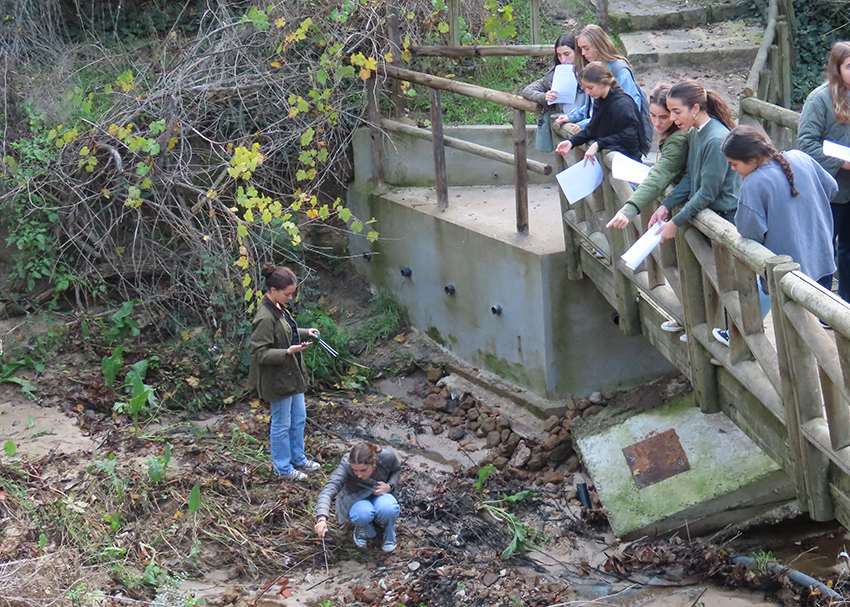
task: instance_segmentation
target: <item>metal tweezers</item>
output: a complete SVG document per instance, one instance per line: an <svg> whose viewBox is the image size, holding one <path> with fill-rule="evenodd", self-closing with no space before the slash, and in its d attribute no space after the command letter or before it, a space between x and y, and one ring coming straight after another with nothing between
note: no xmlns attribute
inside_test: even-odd
<svg viewBox="0 0 850 607"><path fill-rule="evenodd" d="M329 352L332 356L337 357L339 356L338 352L334 349L322 339L317 337L317 340L320 345Z"/></svg>

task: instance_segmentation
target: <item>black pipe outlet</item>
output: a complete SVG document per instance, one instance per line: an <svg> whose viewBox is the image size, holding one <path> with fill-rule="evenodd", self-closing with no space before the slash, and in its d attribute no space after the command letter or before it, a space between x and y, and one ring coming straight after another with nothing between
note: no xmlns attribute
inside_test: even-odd
<svg viewBox="0 0 850 607"><path fill-rule="evenodd" d="M444 287L444 290L447 295L454 295L456 290L454 285L453 284L449 284Z"/></svg>
<svg viewBox="0 0 850 607"><path fill-rule="evenodd" d="M502 311L502 307L499 304L492 306L491 309L492 314L497 316L501 315Z"/></svg>
<svg viewBox="0 0 850 607"><path fill-rule="evenodd" d="M412 273L412 272L411 268L407 267L401 269L401 275L406 278L407 278L411 277Z"/></svg>
<svg viewBox="0 0 850 607"><path fill-rule="evenodd" d="M371 261L372 258L372 254L369 252L364 252L362 255L363 259L364 259L367 261Z"/></svg>
<svg viewBox="0 0 850 607"><path fill-rule="evenodd" d="M588 489L587 483L578 483L576 487L577 496L583 508L588 509L588 510L592 509L592 504Z"/></svg>

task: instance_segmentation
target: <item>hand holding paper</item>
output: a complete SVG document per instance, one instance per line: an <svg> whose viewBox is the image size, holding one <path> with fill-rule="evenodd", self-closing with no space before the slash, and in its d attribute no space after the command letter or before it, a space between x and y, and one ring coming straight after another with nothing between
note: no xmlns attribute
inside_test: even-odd
<svg viewBox="0 0 850 607"><path fill-rule="evenodd" d="M634 270L645 260L658 245L661 241L662 236L660 228L663 228L666 222L659 222L658 226L654 226L648 229L632 246L629 250L624 253L621 257L627 267Z"/></svg>
<svg viewBox="0 0 850 607"><path fill-rule="evenodd" d="M619 152L612 152L612 174L614 178L636 184L642 183L652 168L642 163L638 162Z"/></svg>
<svg viewBox="0 0 850 607"><path fill-rule="evenodd" d="M844 146L828 140L823 141L823 153L828 156L840 159L846 162L850 162L850 147Z"/></svg>
<svg viewBox="0 0 850 607"><path fill-rule="evenodd" d="M586 163L582 161L574 164L572 166L557 174L556 178L564 194L567 198L570 204L574 204L578 201L592 193L603 181L603 172L599 162Z"/></svg>
<svg viewBox="0 0 850 607"><path fill-rule="evenodd" d="M557 103L564 103L571 104L575 102L577 87L577 82L572 64L560 64L555 67L555 71L553 77L552 90L557 91L557 96L552 100L547 100L550 105Z"/></svg>

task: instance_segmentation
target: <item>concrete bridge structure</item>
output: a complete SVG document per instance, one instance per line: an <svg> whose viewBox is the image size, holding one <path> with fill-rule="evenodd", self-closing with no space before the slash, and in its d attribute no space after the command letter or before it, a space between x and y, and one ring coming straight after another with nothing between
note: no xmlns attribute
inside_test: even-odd
<svg viewBox="0 0 850 607"><path fill-rule="evenodd" d="M734 226L705 210L633 272L619 258L645 229L650 210L625 231L603 228L630 193L629 185L610 176L610 159L603 159L604 182L592 195L570 206L555 184L552 172L564 168L563 159L530 152L533 130L526 127L526 113L537 108L519 97L386 65L377 72L391 82L406 80L430 88L431 129L420 129L378 112L378 79L372 79L368 127L355 135L355 180L347 200L354 213L377 218L383 238L375 245L355 237L350 244L359 270L381 289L392 292L407 309L413 324L455 354L548 399L635 384L675 366L692 381L695 405L650 413L649 419L609 420L573 432L616 532L625 537L670 530L700 521L714 528L793 500L815 520L850 520L850 306L799 272L798 264L738 235ZM783 103L790 93L790 58L786 52L789 22L776 19L784 2L772 1L765 34L740 103L740 122L763 126L781 148L793 147L798 114L765 100ZM464 94L513 108L513 125L502 128L443 129L440 90ZM769 285L773 319L763 324L756 277ZM715 341L710 329L729 324L730 348ZM688 338L659 329L664 320L678 320ZM583 152L579 150L564 162L571 165Z"/></svg>

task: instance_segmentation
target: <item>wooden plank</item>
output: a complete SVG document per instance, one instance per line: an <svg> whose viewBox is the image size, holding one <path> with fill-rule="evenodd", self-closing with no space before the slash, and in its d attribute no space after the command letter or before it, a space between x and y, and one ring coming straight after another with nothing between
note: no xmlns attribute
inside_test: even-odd
<svg viewBox="0 0 850 607"><path fill-rule="evenodd" d="M850 526L850 493L833 483L830 483L830 492L833 502L835 518L845 527Z"/></svg>
<svg viewBox="0 0 850 607"><path fill-rule="evenodd" d="M578 249L578 242L571 224L563 222L563 230L566 256L567 276L569 280L575 281L583 278ZM560 187L558 189L560 206L562 219L570 209L570 205L566 197ZM558 171L563 170L565 163L563 157L557 155Z"/></svg>
<svg viewBox="0 0 850 607"><path fill-rule="evenodd" d="M773 74L771 81L771 85L767 100L776 105L781 105L781 101L784 95L782 87L783 85L781 74L781 59L778 46L774 44L770 48L768 59L768 63Z"/></svg>
<svg viewBox="0 0 850 607"><path fill-rule="evenodd" d="M833 418L829 416L830 432L833 442L833 448L842 448L850 444L850 423L847 398L843 398L842 409L835 417L835 423L833 423ZM843 382L842 386L845 394L850 391L850 340L839 333L835 334L836 345L838 352L838 357L842 372L842 376Z"/></svg>
<svg viewBox="0 0 850 607"><path fill-rule="evenodd" d="M690 369L687 345L678 339L681 333L673 333L664 331L659 327L667 318L651 303L642 297L639 303L642 334L668 361L676 367L686 376L690 376Z"/></svg>
<svg viewBox="0 0 850 607"><path fill-rule="evenodd" d="M619 326L626 335L637 335L641 333L640 320L640 313L638 305L638 295L636 287L624 272L633 273L630 269L626 268L618 263L622 254L629 248L628 232L624 230L605 228L606 236L611 248L611 259L615 261L612 265L614 269L614 280L617 291L618 299ZM612 180L609 173L598 190L601 193L605 217L611 217L621 206L620 198L615 190L617 180Z"/></svg>
<svg viewBox="0 0 850 607"><path fill-rule="evenodd" d="M376 69L378 74L411 82L417 84L475 98L520 110L535 112L538 108L537 104L515 95L470 84L447 79L393 66L385 63L379 63Z"/></svg>
<svg viewBox="0 0 850 607"><path fill-rule="evenodd" d="M850 415L848 415L847 400L840 390L821 366L819 372L826 416L832 450L838 450L850 446L850 440L848 440L848 432L850 432Z"/></svg>
<svg viewBox="0 0 850 607"><path fill-rule="evenodd" d="M448 13L449 37L450 45L456 47L460 45L460 15L459 6L460 0L448 0Z"/></svg>
<svg viewBox="0 0 850 607"><path fill-rule="evenodd" d="M443 135L444 146L449 147L506 164L515 165L515 158L513 154L460 139ZM432 131L399 122L383 119L380 126L385 130L399 133L423 140L433 141ZM527 160L528 171L547 176L553 173L553 166L538 161Z"/></svg>
<svg viewBox="0 0 850 607"><path fill-rule="evenodd" d="M696 230L692 226L686 225L681 228L677 237L680 241L677 247L678 265L682 280L682 302L684 313L684 325L689 337L687 343L691 368L690 376L694 391L696 403L704 413L714 413L720 411L716 369L710 362L711 355L691 334L696 326L706 321L706 312L703 287L703 274L700 264L689 243L688 233Z"/></svg>
<svg viewBox="0 0 850 607"><path fill-rule="evenodd" d="M387 0L387 21L389 45L392 56L391 64L397 67L401 65L402 61L401 56L402 52L400 31L399 24L399 17L400 7L397 0ZM393 114L395 118L399 118L405 115L405 98L401 87L402 81L393 78L392 83Z"/></svg>
<svg viewBox="0 0 850 607"><path fill-rule="evenodd" d="M777 40L779 51L779 62L780 70L779 79L781 83L781 105L789 109L791 105L791 79L793 51L790 40L790 30L788 22L784 19L777 20Z"/></svg>
<svg viewBox="0 0 850 607"><path fill-rule="evenodd" d="M798 125L800 113L772 104L757 98L750 97L741 99L741 110L756 117L778 123L783 126L791 129L796 132Z"/></svg>
<svg viewBox="0 0 850 607"><path fill-rule="evenodd" d="M441 92L436 89L428 89L429 99L434 162L435 168L435 176L438 207L443 210L448 208L448 186L443 128L441 101Z"/></svg>
<svg viewBox="0 0 850 607"><path fill-rule="evenodd" d="M610 254L607 241L601 238L601 233L592 231L591 225L586 221L579 221L576 209L569 210L562 216L565 222L588 248L599 251L605 259L610 271Z"/></svg>
<svg viewBox="0 0 850 607"><path fill-rule="evenodd" d="M797 395L791 375L792 353L789 343L790 333L793 329L782 311L786 297L777 283L782 276L798 267L787 254L769 259L766 265L766 273L770 294L773 320L781 385L781 393L784 409L785 425L787 432L791 466L787 468L795 483L798 499L804 509L808 508L808 498L803 459L803 441L800 431L800 414L796 399Z"/></svg>
<svg viewBox="0 0 850 607"><path fill-rule="evenodd" d="M528 181L527 156L526 111L515 108L513 118L513 144L515 164L515 186L516 228L518 233L527 235L529 231L528 216Z"/></svg>
<svg viewBox="0 0 850 607"><path fill-rule="evenodd" d="M554 53L554 44L533 44L531 45L475 45L453 46L410 46L408 50L416 57L438 57L453 58L486 57L526 56L535 57L552 57Z"/></svg>
<svg viewBox="0 0 850 607"><path fill-rule="evenodd" d="M540 0L531 0L530 5L530 38L532 45L538 45L540 42Z"/></svg>
<svg viewBox="0 0 850 607"><path fill-rule="evenodd" d="M603 261L597 258L584 247L580 247L579 251L582 270L585 275L590 279L612 307L616 310L617 302L617 295L612 273L609 266L603 263Z"/></svg>
<svg viewBox="0 0 850 607"><path fill-rule="evenodd" d="M381 122L380 111L378 101L377 77L373 75L367 84L367 112L369 119L371 168L372 170L371 182L375 185L381 186L385 181L385 172L383 158L383 136L379 127Z"/></svg>

